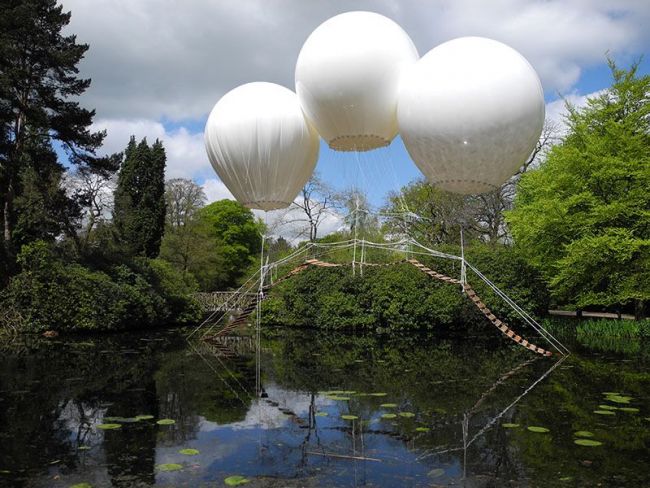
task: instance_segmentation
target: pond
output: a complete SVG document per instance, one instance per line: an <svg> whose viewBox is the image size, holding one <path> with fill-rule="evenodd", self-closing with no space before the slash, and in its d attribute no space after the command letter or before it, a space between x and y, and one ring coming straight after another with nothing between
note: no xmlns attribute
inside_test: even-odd
<svg viewBox="0 0 650 488"><path fill-rule="evenodd" d="M400 334L395 337L357 336L329 332L274 330L262 339L259 361L252 337L229 338L216 345L189 344L178 330L62 340L28 340L4 349L0 362L0 486L41 487L237 486L435 486L650 486L650 379L648 354L593 353L577 350L565 360L537 358L525 350L484 338L455 341L419 335Z"/></svg>

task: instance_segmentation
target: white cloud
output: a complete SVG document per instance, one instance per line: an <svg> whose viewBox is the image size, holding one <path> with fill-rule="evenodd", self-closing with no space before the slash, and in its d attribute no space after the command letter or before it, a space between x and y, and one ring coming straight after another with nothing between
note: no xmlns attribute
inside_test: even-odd
<svg viewBox="0 0 650 488"><path fill-rule="evenodd" d="M605 90L600 90L585 95L581 95L577 93L573 93L551 102L546 105L546 119L557 125L561 135L565 134L567 129L565 119L566 114L567 116L566 104L567 102L577 108L583 107L587 104L587 100L598 96L602 94Z"/></svg>
<svg viewBox="0 0 650 488"><path fill-rule="evenodd" d="M177 0L62 0L64 7L73 13L69 31L78 34L79 41L90 43L90 49L81 65L82 74L93 78L93 84L84 97L84 103L97 109L100 117L113 118L168 120L202 119L227 90L245 82L265 80L292 87L295 61L304 40L317 25L337 13L352 10L370 10L385 14L400 23L411 36L422 54L441 42L464 35L482 35L506 42L522 52L538 71L548 93L570 91L584 68L601 63L606 52L623 57L643 53L650 43L650 4L645 0L547 0L440 0L425 2L418 0L334 0L326 2L306 2L302 0L249 0L245 2L204 0L181 2Z"/></svg>
<svg viewBox="0 0 650 488"><path fill-rule="evenodd" d="M234 200L233 196L222 181L216 178L213 178L205 180L202 186L207 198L208 203L224 199L229 199Z"/></svg>
<svg viewBox="0 0 650 488"><path fill-rule="evenodd" d="M92 125L92 130L107 130L107 135L102 151L108 153L123 151L127 144L131 135L135 135L137 141L145 137L151 143L158 139L162 141L166 150L167 160L166 178L176 178L180 177L200 179L213 177L214 173L205 153L202 133L192 133L184 127L171 131L167 131L162 123L147 119L99 119Z"/></svg>

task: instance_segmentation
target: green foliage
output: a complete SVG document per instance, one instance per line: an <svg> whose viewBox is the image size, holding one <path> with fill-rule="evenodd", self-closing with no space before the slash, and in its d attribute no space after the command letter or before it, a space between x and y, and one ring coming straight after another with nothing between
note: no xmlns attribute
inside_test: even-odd
<svg viewBox="0 0 650 488"><path fill-rule="evenodd" d="M121 244L133 255L154 258L158 256L165 225L165 195L164 176L166 157L162 143L158 140L150 147L144 138L138 145L132 136L125 152L125 159L120 170L115 198L114 221Z"/></svg>
<svg viewBox="0 0 650 488"><path fill-rule="evenodd" d="M185 280L166 263L142 259L130 267L126 265L113 266L105 272L92 270L75 263L66 263L51 246L41 240L24 247L17 259L23 271L15 276L0 296L3 306L18 310L22 318L21 332L40 332L51 329L62 331L96 331L154 327L170 323L196 321L199 316L197 304L188 296L195 288L190 281Z"/></svg>
<svg viewBox="0 0 650 488"><path fill-rule="evenodd" d="M489 323L461 292L459 285L447 284L431 278L409 264L397 264L387 267L364 267L363 276L358 272L354 276L350 267L328 268L309 268L274 288L269 298L264 302L262 317L265 324L336 329L388 330L439 329L449 330L454 327L475 327L482 328ZM525 263L512 248L477 244L467 250L467 259L531 313L545 313L548 303L548 295L538 273ZM514 322L517 317L511 308L479 282L477 278L469 274L468 279L487 305L501 318ZM427 266L449 276L458 277L459 265L451 261L436 259L422 260ZM337 256L329 256L328 260L345 259L344 253L350 251L337 251Z"/></svg>
<svg viewBox="0 0 650 488"><path fill-rule="evenodd" d="M580 307L635 303L638 315L650 295L650 143L650 75L638 76L636 64L629 70L620 70L610 61L614 84L605 92L589 100L586 107L579 109L569 106L570 114L567 119L569 132L563 143L554 147L539 169L525 174L520 182L514 208L507 216L516 242L531 264L540 269L558 300Z"/></svg>

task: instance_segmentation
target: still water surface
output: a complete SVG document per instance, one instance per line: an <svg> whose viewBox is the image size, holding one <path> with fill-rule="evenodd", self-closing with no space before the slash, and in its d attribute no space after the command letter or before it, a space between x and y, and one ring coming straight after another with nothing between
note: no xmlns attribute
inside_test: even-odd
<svg viewBox="0 0 650 488"><path fill-rule="evenodd" d="M2 349L0 360L0 487L69 487L84 482L93 487L185 486L210 487L248 480L243 486L540 486L650 486L650 355L593 353L578 349L567 360L535 359L526 351L483 341L454 342L410 334L392 338L363 337L310 331L277 331L263 340L260 364L263 399L256 396L256 353L251 338L230 339L218 349L188 344L178 330L161 332L35 342ZM602 444L593 447L575 444L580 438Z"/></svg>

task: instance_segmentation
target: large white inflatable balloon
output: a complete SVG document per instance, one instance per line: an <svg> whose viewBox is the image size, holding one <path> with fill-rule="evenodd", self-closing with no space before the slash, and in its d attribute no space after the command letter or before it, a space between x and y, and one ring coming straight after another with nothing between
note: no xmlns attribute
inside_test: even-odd
<svg viewBox="0 0 650 488"><path fill-rule="evenodd" d="M345 151L364 151L388 145L397 133L396 110L400 79L404 68L414 63L418 58L417 51L408 35L394 21L375 13L358 11L341 14L326 21L313 31L302 47L297 62L295 75L296 91L304 112L319 133L333 149Z"/></svg>
<svg viewBox="0 0 650 488"><path fill-rule="evenodd" d="M316 164L319 148L318 135L305 119L295 94L287 88L272 83L256 82L240 86L225 94L217 103L210 114L205 129L205 144L209 159L217 174L238 201L249 208L269 210L287 207L292 202L311 175Z"/></svg>
<svg viewBox="0 0 650 488"><path fill-rule="evenodd" d="M532 151L540 136L544 121L545 107L542 87L536 72L522 55L505 44L485 38L466 37L453 40L440 45L426 54L405 73L399 97L398 120L401 136L412 159L432 184L446 190L464 194L481 193L496 189L517 171Z"/></svg>

